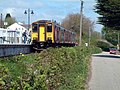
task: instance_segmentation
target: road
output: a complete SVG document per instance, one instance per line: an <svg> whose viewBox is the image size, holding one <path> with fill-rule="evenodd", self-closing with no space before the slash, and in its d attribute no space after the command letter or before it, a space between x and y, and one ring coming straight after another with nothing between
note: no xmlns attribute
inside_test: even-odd
<svg viewBox="0 0 120 90"><path fill-rule="evenodd" d="M94 55L92 56L91 69L91 77L89 83L89 90L120 90L120 56L116 55L109 54L108 52L102 52L104 53Z"/></svg>

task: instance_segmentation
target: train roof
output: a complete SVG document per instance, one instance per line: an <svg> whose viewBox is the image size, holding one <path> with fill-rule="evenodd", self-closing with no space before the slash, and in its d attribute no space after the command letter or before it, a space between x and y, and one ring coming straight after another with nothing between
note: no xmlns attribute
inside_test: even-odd
<svg viewBox="0 0 120 90"><path fill-rule="evenodd" d="M63 27L58 23L56 21L48 20L39 20L35 22L33 22L33 24L37 23L35 24L40 23L44 23L49 22L50 23L54 23L54 25L55 25L60 28L62 28L59 30L64 30L69 32L73 34L75 34L75 32L68 30Z"/></svg>
<svg viewBox="0 0 120 90"><path fill-rule="evenodd" d="M51 22L51 20L39 20L35 22L32 23L42 23Z"/></svg>

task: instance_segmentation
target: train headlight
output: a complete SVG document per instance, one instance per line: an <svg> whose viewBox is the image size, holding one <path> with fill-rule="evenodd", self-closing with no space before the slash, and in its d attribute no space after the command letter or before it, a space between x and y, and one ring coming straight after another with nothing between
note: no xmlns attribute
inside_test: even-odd
<svg viewBox="0 0 120 90"><path fill-rule="evenodd" d="M52 40L52 38L50 37L48 37L48 40Z"/></svg>
<svg viewBox="0 0 120 90"><path fill-rule="evenodd" d="M33 40L38 40L38 38L34 37Z"/></svg>

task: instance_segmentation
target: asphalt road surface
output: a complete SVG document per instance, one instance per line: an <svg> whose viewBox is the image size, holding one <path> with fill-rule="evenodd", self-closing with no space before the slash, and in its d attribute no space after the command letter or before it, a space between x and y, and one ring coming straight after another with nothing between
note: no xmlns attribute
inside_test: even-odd
<svg viewBox="0 0 120 90"><path fill-rule="evenodd" d="M102 52L104 53L94 55L92 56L91 69L91 77L89 83L89 90L120 90L120 55L116 55L110 54L107 52Z"/></svg>

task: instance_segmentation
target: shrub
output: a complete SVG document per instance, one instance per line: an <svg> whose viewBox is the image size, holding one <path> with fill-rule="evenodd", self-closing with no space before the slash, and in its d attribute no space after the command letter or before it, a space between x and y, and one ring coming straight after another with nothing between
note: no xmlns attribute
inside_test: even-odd
<svg viewBox="0 0 120 90"><path fill-rule="evenodd" d="M0 73L0 89L17 90L60 90L76 90L80 89L81 90L85 90L86 80L88 73L89 59L90 57L92 52L91 51L94 47L89 48L87 47L69 47L67 48L64 47L60 48L50 48L45 50L40 53L36 53L28 55L23 55L7 58L0 59L0 71L3 73Z"/></svg>
<svg viewBox="0 0 120 90"><path fill-rule="evenodd" d="M107 43L102 41L98 41L96 46L99 47L104 51L109 51L110 45Z"/></svg>
<svg viewBox="0 0 120 90"><path fill-rule="evenodd" d="M91 54L95 54L103 52L102 51L102 49L98 47L94 46L90 46L89 49L90 47Z"/></svg>

